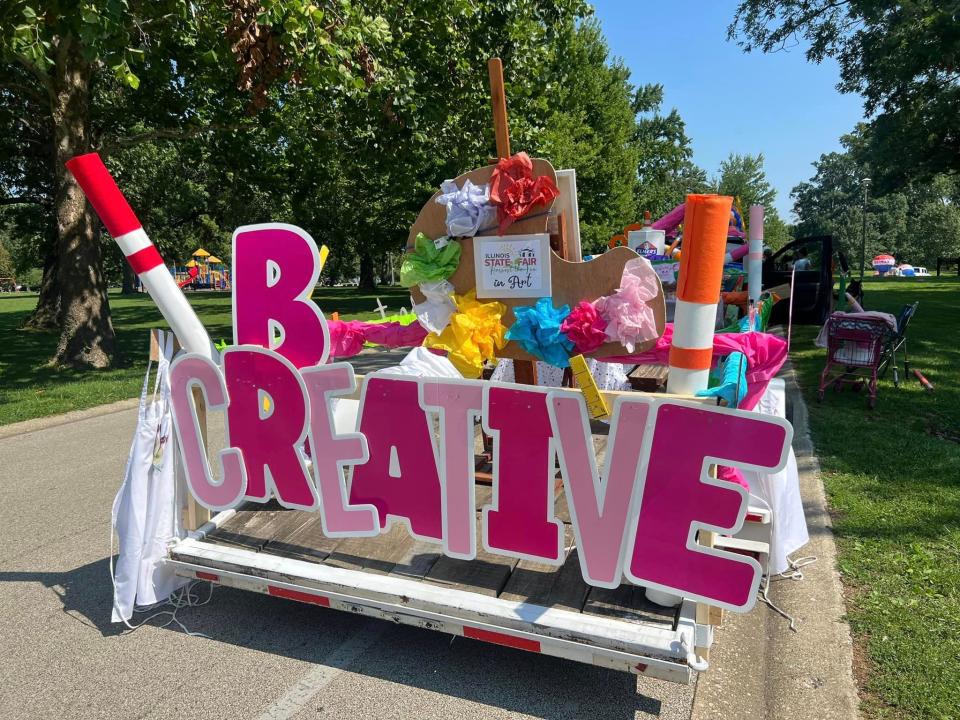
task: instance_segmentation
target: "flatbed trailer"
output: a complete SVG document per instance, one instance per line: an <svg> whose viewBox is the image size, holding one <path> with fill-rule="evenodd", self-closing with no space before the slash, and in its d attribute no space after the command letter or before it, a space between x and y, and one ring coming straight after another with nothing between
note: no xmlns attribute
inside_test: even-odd
<svg viewBox="0 0 960 720"><path fill-rule="evenodd" d="M376 618L674 682L689 683L694 672L707 670L714 627L722 623L722 609L687 600L675 607L663 607L647 600L644 588L625 582L613 590L584 583L562 479L557 469L554 500L555 516L565 524L565 562L558 566L489 553L478 545L476 560L462 560L442 555L441 545L414 539L404 523L396 523L376 537L332 538L323 534L319 513L284 508L276 502L247 504L212 516L188 496L182 513L187 527L197 528L171 547L168 559L180 576ZM492 502L490 457L478 424L475 429L475 505L478 538L481 509ZM741 533L762 538L771 520L769 510L751 505ZM598 466L603 466L609 425L594 420L590 425ZM352 409L337 419L338 432L350 432L355 427L358 390L340 402L352 403ZM726 539L701 530L698 543L720 546ZM207 419L202 395L195 398L204 431ZM761 549L753 555L759 559L768 545L754 542ZM610 403L621 392L603 392ZM704 404L706 399L688 398Z"/></svg>
<svg viewBox="0 0 960 720"><path fill-rule="evenodd" d="M511 647L687 684L693 668L704 669L693 653L694 647L709 648L713 627L697 623L697 604L687 601L675 608L660 607L645 599L644 588L626 584L612 590L587 586L582 577L562 492L557 501L557 516L566 523L567 559L560 567L490 554L481 549L473 562L442 556L439 545L416 540L399 524L378 537L334 539L323 535L318 514L282 508L278 505L249 505L222 513L170 549L170 561L181 576ZM490 500L490 486L477 486L477 508Z"/></svg>

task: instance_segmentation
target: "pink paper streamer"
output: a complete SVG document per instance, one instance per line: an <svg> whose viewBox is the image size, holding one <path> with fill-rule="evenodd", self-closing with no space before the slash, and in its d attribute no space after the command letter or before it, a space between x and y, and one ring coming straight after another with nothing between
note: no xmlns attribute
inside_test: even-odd
<svg viewBox="0 0 960 720"><path fill-rule="evenodd" d="M420 346L427 333L417 322L404 326L397 322L381 323L368 323L360 321L338 321L328 320L331 344L331 355L336 358L345 358L357 355L363 348L365 341L391 348Z"/></svg>
<svg viewBox="0 0 960 720"><path fill-rule="evenodd" d="M755 333L724 333L715 335L713 347L714 361L735 351L743 352L748 361L747 380L747 395L738 407L749 410L754 408L765 391L768 384L777 374L787 358L787 345L784 339L770 334L753 332ZM642 353L625 356L597 358L606 362L617 362L631 364L658 364L667 365L673 332L673 323L667 323L663 334L657 341L654 347Z"/></svg>

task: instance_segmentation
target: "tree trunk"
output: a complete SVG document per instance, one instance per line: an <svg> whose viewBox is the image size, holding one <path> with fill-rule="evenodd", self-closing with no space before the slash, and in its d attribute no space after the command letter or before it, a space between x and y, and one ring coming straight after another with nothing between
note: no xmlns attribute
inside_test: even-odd
<svg viewBox="0 0 960 720"><path fill-rule="evenodd" d="M58 244L55 237L47 242L44 258L43 271L38 300L36 307L29 317L25 320L22 327L29 329L42 330L52 330L59 327L60 294L58 280Z"/></svg>
<svg viewBox="0 0 960 720"><path fill-rule="evenodd" d="M360 256L359 283L359 289L370 290L375 290L377 286L374 269L374 261L372 256L366 251L361 251Z"/></svg>
<svg viewBox="0 0 960 720"><path fill-rule="evenodd" d="M124 261L122 263L122 285L121 294L126 295L131 295L136 293L134 282L135 277L133 271L128 262Z"/></svg>
<svg viewBox="0 0 960 720"><path fill-rule="evenodd" d="M65 166L66 161L89 150L89 88L91 68L69 36L61 39L53 74L52 111L55 145L54 157L55 203L58 243L58 277L60 292L60 340L51 364L101 368L108 367L112 363L115 338L102 268L101 250L94 215L81 189Z"/></svg>

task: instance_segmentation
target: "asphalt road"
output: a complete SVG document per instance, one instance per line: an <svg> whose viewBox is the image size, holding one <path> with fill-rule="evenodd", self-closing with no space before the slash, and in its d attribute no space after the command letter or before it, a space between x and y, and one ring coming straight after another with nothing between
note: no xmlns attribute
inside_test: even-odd
<svg viewBox="0 0 960 720"><path fill-rule="evenodd" d="M0 718L394 718L586 718L605 720L644 718L689 718L694 688L638 678L627 674L435 633L238 590L215 588L210 604L181 610L176 617L195 637L160 617L133 632L110 622L109 531L111 502L120 482L137 412L131 408L59 424L30 423L17 435L17 428L5 428L0 441Z"/></svg>

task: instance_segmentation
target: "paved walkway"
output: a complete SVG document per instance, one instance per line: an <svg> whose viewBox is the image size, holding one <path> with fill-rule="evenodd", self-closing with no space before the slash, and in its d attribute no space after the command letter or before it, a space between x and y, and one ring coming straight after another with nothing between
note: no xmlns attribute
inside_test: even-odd
<svg viewBox="0 0 960 720"><path fill-rule="evenodd" d="M782 580L771 582L770 596L774 603L796 619L796 632L790 630L788 621L759 602L753 612L745 615L726 613L712 650L710 671L699 677L692 720L747 718L754 720L850 720L858 716L858 697L852 673L852 646L836 561L836 550L818 463L809 434L807 410L791 370L786 375L788 415L794 427L794 448L797 456L802 498L811 541L796 555L817 557L816 562L802 568L803 581Z"/></svg>

